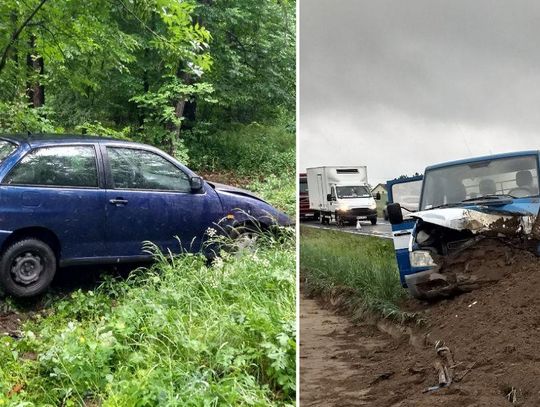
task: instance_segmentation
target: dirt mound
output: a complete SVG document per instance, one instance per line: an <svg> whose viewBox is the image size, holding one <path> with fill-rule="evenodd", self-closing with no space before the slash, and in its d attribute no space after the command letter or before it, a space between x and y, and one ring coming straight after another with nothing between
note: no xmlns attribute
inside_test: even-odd
<svg viewBox="0 0 540 407"><path fill-rule="evenodd" d="M479 288L452 298L430 303L410 299L403 306L406 310L417 312L424 324L403 329L391 324L379 324L378 329L391 335L381 334L380 343L385 345L375 349L366 349L363 343L371 343L374 333L363 323L347 333L347 352L343 352L343 358L338 354L337 361L346 365L355 380L344 382L340 389L347 398L335 399L319 405L361 405L403 407L454 406L540 406L540 286L540 260L530 252L491 239L466 250L444 265L462 274L485 282ZM427 391L438 383L442 363L451 372L452 382L448 387ZM435 344L441 349L448 349L452 362L437 354ZM326 369L322 363L320 371Z"/></svg>
<svg viewBox="0 0 540 407"><path fill-rule="evenodd" d="M404 305L408 310L418 312L425 323L426 344L444 343L450 350L455 361L454 378L462 378L460 382L454 382L449 387L425 394L421 391L437 383L437 378L433 363L438 360L434 347L429 345L408 355L410 362L405 367L405 373L425 368L425 378L419 386L407 391L417 403L401 402L395 406L421 405L422 400L428 399L427 405L449 405L502 406L506 405L539 406L540 402L540 284L540 260L531 252L490 240L464 251L443 266L447 269L465 275L474 276L474 280L487 283L472 291L434 304L410 300ZM383 391L393 391L389 380L389 387L381 386Z"/></svg>

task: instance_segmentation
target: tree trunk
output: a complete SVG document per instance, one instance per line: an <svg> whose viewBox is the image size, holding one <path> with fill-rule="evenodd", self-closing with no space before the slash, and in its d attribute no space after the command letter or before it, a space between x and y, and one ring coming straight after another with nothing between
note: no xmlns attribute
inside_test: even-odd
<svg viewBox="0 0 540 407"><path fill-rule="evenodd" d="M31 80L27 87L27 94L30 104L34 107L40 107L44 105L45 99L44 86L40 83L39 78L44 72L44 62L42 56L33 56L32 52L27 55L27 66L31 76ZM35 50L35 36L31 35L29 42L30 50ZM36 72L38 75L38 79L33 79Z"/></svg>
<svg viewBox="0 0 540 407"><path fill-rule="evenodd" d="M14 31L7 45L4 49L0 58L0 73L5 66L10 50L18 39L21 33L27 26L36 14L46 2L48 0L41 0L40 2L27 18L21 25L21 26Z"/></svg>

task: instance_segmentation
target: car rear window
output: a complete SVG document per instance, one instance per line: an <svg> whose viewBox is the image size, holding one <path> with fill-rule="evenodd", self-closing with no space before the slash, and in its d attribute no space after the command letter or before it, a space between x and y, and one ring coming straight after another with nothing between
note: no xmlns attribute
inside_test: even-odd
<svg viewBox="0 0 540 407"><path fill-rule="evenodd" d="M27 154L15 167L7 177L7 184L75 187L98 187L98 180L95 150L93 146L57 146L38 148Z"/></svg>
<svg viewBox="0 0 540 407"><path fill-rule="evenodd" d="M1 162L9 156L17 147L17 145L11 142L3 140L0 140L0 162Z"/></svg>

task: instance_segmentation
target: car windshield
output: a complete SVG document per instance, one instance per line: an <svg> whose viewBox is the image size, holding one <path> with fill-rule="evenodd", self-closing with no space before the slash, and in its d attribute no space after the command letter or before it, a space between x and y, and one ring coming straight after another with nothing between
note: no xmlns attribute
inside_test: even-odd
<svg viewBox="0 0 540 407"><path fill-rule="evenodd" d="M308 192L308 186L307 181L303 180L300 180L299 187L301 195L302 194L307 194Z"/></svg>
<svg viewBox="0 0 540 407"><path fill-rule="evenodd" d="M337 186L336 191L337 197L340 199L358 198L365 197L371 197L369 189L365 186Z"/></svg>
<svg viewBox="0 0 540 407"><path fill-rule="evenodd" d="M0 162L2 161L10 155L17 147L17 145L11 142L3 140L0 140Z"/></svg>
<svg viewBox="0 0 540 407"><path fill-rule="evenodd" d="M443 205L448 205L460 203L466 200L480 199L487 196L506 196L510 195L517 198L537 196L539 192L538 183L538 163L536 155L524 156L493 159L450 166L426 171L421 203L421 210L429 209Z"/></svg>

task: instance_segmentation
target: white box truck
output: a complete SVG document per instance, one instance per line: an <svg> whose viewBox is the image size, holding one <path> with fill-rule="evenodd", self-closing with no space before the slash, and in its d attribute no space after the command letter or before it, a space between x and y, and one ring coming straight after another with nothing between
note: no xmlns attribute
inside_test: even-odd
<svg viewBox="0 0 540 407"><path fill-rule="evenodd" d="M320 222L324 224L334 219L339 226L347 222L355 222L359 220L369 220L374 226L377 221L376 203L371 193L367 178L367 166L324 166L324 167L307 168L307 177L310 209L318 212Z"/></svg>

